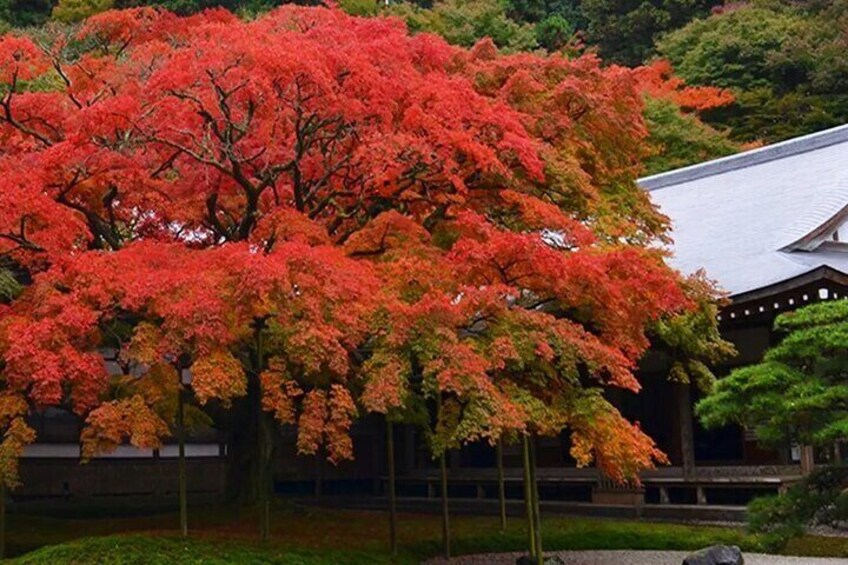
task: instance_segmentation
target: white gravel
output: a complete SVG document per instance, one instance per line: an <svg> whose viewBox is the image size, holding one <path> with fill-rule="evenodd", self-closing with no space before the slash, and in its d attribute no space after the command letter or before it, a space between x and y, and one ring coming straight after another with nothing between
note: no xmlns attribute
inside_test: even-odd
<svg viewBox="0 0 848 565"><path fill-rule="evenodd" d="M555 553L568 565L680 565L688 552L664 551L605 550L603 551L569 551ZM744 553L745 565L848 565L848 558L824 558L798 557ZM449 563L453 565L513 565L520 553L501 553L464 556L452 559ZM443 565L447 563L443 558L426 561L426 565Z"/></svg>

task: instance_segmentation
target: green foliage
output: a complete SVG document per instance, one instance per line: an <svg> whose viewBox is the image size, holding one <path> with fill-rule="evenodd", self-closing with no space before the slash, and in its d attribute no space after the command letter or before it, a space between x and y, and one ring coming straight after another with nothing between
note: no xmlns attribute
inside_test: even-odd
<svg viewBox="0 0 848 565"><path fill-rule="evenodd" d="M507 13L509 17L518 22L538 23L552 16L558 16L570 22L580 29L585 28L585 21L580 3L576 0L506 0Z"/></svg>
<svg viewBox="0 0 848 565"><path fill-rule="evenodd" d="M533 23L538 22L544 19L551 13L548 6L548 2L544 0L507 0L506 6L509 17L517 21L529 22Z"/></svg>
<svg viewBox="0 0 848 565"><path fill-rule="evenodd" d="M245 11L256 13L285 2L273 0L113 0L116 8L126 8L142 6L158 6L181 15L192 14L209 8L222 7L234 12Z"/></svg>
<svg viewBox="0 0 848 565"><path fill-rule="evenodd" d="M657 47L660 54L670 60L676 71L689 84L739 88L745 90L801 79L804 71L800 61L786 57L776 58L788 38L801 36L807 23L797 14L780 9L775 10L753 6L695 21L662 39Z"/></svg>
<svg viewBox="0 0 848 565"><path fill-rule="evenodd" d="M810 94L800 90L778 95L772 88L764 87L746 91L735 92L736 102L726 107L708 111L702 114L704 121L722 129L727 129L734 140L745 141L761 140L768 143L779 141L841 125L848 119L848 94L842 93L818 94Z"/></svg>
<svg viewBox="0 0 848 565"><path fill-rule="evenodd" d="M740 145L731 140L728 132L719 131L705 124L692 114L683 113L677 105L667 100L646 97L644 115L649 133L648 142L654 151L644 162L647 174L655 174L736 153L740 150Z"/></svg>
<svg viewBox="0 0 848 565"><path fill-rule="evenodd" d="M695 18L707 15L711 7L721 4L719 0L506 0L507 15L516 22L540 25L547 21L545 32L537 32L540 45L555 50L561 43L552 47L548 41L554 29L563 30L561 22L569 22L569 30L580 30L591 45L597 45L603 58L610 61L634 66L644 62L654 51L654 39L661 33L675 29Z"/></svg>
<svg viewBox="0 0 848 565"><path fill-rule="evenodd" d="M378 0L341 0L338 5L346 12L355 16L375 16L379 12L381 4Z"/></svg>
<svg viewBox="0 0 848 565"><path fill-rule="evenodd" d="M670 357L671 364L669 380L693 385L703 391L708 391L712 388L715 378L710 367L715 365L735 355L735 349L731 343L723 339L715 322L719 308L712 289L709 282L699 274L687 278L687 288L690 298L696 302L696 308L683 314L658 320L653 330L655 345Z"/></svg>
<svg viewBox="0 0 848 565"><path fill-rule="evenodd" d="M17 27L38 26L46 22L50 15L52 4L51 0L0 0L0 20L12 26ZM1 25L0 32L4 31Z"/></svg>
<svg viewBox="0 0 848 565"><path fill-rule="evenodd" d="M574 33L574 27L564 17L555 14L547 17L536 25L535 32L537 43L541 46L550 51L554 51L559 49L567 43Z"/></svg>
<svg viewBox="0 0 848 565"><path fill-rule="evenodd" d="M60 0L54 8L52 12L52 18L65 23L74 23L82 21L90 16L107 10L113 8L113 0Z"/></svg>
<svg viewBox="0 0 848 565"><path fill-rule="evenodd" d="M644 62L654 51L654 39L662 33L675 29L697 17L708 15L710 7L722 3L716 0L585 0L579 3L586 22L586 33L589 43L598 45L603 59L634 66Z"/></svg>
<svg viewBox="0 0 848 565"><path fill-rule="evenodd" d="M13 299L21 292L22 286L10 271L0 267L0 303Z"/></svg>
<svg viewBox="0 0 848 565"><path fill-rule="evenodd" d="M738 101L730 106L705 113L703 118L714 124L731 128L734 139L773 142L841 124L848 120L848 67L844 55L848 40L844 32L848 23L848 2L824 2L828 9L815 9L816 3L797 4L763 0L697 20L661 39L657 46L658 52L671 61L677 73L690 84L732 88Z"/></svg>
<svg viewBox="0 0 848 565"><path fill-rule="evenodd" d="M801 535L808 526L823 525L834 527L848 519L848 466L838 465L817 470L798 484L794 485L785 494L758 498L751 502L748 508L749 526L753 532L767 534L766 540L772 550L782 549L790 538Z"/></svg>
<svg viewBox="0 0 848 565"><path fill-rule="evenodd" d="M432 8L426 9L410 3L393 4L386 9L384 13L400 16L405 19L411 31L437 33L453 44L468 47L472 46L482 38L489 37L498 47L508 51L517 51L530 50L537 47L536 37L532 24L518 24L507 16L503 3L489 0L443 0L435 3Z"/></svg>
<svg viewBox="0 0 848 565"><path fill-rule="evenodd" d="M261 563L295 565L322 565L337 564L364 565L378 562L389 563L387 558L380 559L369 553L350 552L342 550L330 551L275 551L249 544L217 541L131 535L127 536L98 537L85 539L57 546L48 547L16 560L19 565L63 564L82 563L109 565L147 565L198 564Z"/></svg>
<svg viewBox="0 0 848 565"><path fill-rule="evenodd" d="M781 342L766 353L763 362L736 370L718 382L713 393L698 403L697 411L706 426L715 427L735 422L753 429L760 440L768 444L780 444L788 442L821 446L829 445L835 440L848 437L848 380L848 302L840 300L819 303L781 316L776 321L776 330L789 332Z"/></svg>

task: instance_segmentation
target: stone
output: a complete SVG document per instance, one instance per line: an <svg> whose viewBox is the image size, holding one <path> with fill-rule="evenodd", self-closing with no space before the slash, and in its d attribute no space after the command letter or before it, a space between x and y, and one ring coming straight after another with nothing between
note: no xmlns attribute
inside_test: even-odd
<svg viewBox="0 0 848 565"><path fill-rule="evenodd" d="M695 552L689 555L683 560L682 565L744 565L744 558L739 547L735 546L716 545Z"/></svg>

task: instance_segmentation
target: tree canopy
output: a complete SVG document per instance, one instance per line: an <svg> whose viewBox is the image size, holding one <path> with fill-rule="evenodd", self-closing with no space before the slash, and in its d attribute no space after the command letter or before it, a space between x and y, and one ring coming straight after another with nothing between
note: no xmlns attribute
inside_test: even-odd
<svg viewBox="0 0 848 565"><path fill-rule="evenodd" d="M613 61L634 66L648 60L655 53L654 42L661 34L678 28L694 19L708 15L711 7L721 3L716 0L584 0L578 4L585 20L587 38L590 43L598 45L602 56Z"/></svg>
<svg viewBox="0 0 848 565"><path fill-rule="evenodd" d="M718 380L714 392L699 403L697 409L704 423L710 426L738 423L753 429L761 441L774 445L796 442L803 445L830 446L834 441L843 439L848 431L848 385L845 374L848 363L846 340L848 336L848 304L843 300L834 300L813 305L779 316L774 329L784 335L780 343L768 350L761 363L735 370L727 377Z"/></svg>
<svg viewBox="0 0 848 565"><path fill-rule="evenodd" d="M374 0L341 0L338 7L352 15L368 17L396 16L404 20L412 33L436 33L455 45L469 48L487 37L503 52L561 51L575 57L584 52L597 53L606 64L622 64L634 68L654 65L660 56L670 60L679 75L690 85L732 89L733 102L702 112L684 108L677 117L669 102L646 104L648 128L659 128L651 137L652 157L646 164L650 172L720 156L745 145L776 141L843 123L846 105L844 94L845 70L841 61L844 8L837 2L792 3L779 0L755 0L723 6L715 0L684 0L640 2L549 0L506 0L494 2L475 0L410 0L387 2ZM220 6L248 20L289 1L283 0L70 0L35 2L0 0L0 31L5 24L18 27L40 26L49 20L73 24L109 8L159 6L184 16ZM30 33L43 33L30 27Z"/></svg>
<svg viewBox="0 0 848 565"><path fill-rule="evenodd" d="M795 3L772 1L758 1L728 7L705 19L696 20L679 30L668 34L659 41L657 51L672 63L677 73L690 84L715 86L732 89L736 99L734 104L705 115L708 122L730 129L735 139L746 141L760 140L772 142L843 124L848 116L848 99L845 94L846 67L837 54L844 51L846 13L844 3L834 2Z"/></svg>
<svg viewBox="0 0 848 565"><path fill-rule="evenodd" d="M663 458L650 439L603 398L605 387L640 388L633 371L657 322L694 310L710 291L681 280L652 245L663 237L666 222L636 185L645 138L639 77L623 67L603 67L595 56L500 54L490 40L465 50L429 34L410 35L397 19L354 18L337 9L286 6L247 22L219 9L184 18L153 8L103 12L76 28L51 28L37 37L11 34L0 37L0 136L0 253L19 286L1 302L0 332L4 481L14 484L14 456L33 437L24 420L29 409L64 405L85 419L84 438L91 454L128 440L135 445L156 445L169 430L159 405L178 358L191 367L195 397L224 408L253 392L278 422L297 426L299 451L313 454L322 444L333 461L353 456L348 428L359 412L402 409L415 382L425 402L441 401L443 445L495 438L506 431L556 433L565 426L572 431L572 452L583 465L593 460L621 481ZM116 349L124 375L110 376L103 365L103 347ZM684 92L677 84L656 87L677 96Z"/></svg>
<svg viewBox="0 0 848 565"><path fill-rule="evenodd" d="M500 2L493 2L489 0L442 0L427 8L412 3L404 2L390 5L384 12L403 17L412 32L424 32L435 33L443 37L450 43L470 48L481 39L489 38L500 48L510 51L525 51L537 48L539 44L535 30L531 24L517 22L509 18L505 6ZM551 41L555 40L551 34Z"/></svg>

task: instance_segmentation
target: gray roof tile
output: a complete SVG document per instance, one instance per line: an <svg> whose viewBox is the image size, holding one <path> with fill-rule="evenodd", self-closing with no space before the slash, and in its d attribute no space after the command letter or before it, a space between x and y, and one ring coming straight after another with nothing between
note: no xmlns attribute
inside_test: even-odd
<svg viewBox="0 0 848 565"><path fill-rule="evenodd" d="M848 273L848 252L815 249L819 240L804 243L809 251L791 250L799 247L798 242L844 211L848 205L848 125L710 162L640 179L639 184L650 193L652 199L672 221L672 265L687 274L702 269L732 295L758 289L796 276L823 265Z"/></svg>

